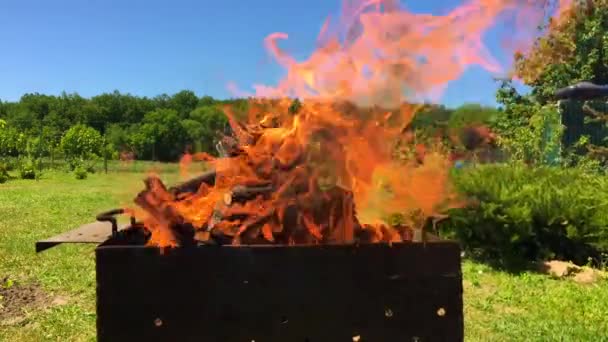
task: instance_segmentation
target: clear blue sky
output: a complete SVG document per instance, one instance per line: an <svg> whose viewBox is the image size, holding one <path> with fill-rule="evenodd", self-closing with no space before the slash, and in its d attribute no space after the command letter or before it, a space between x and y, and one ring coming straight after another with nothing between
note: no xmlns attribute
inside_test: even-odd
<svg viewBox="0 0 608 342"><path fill-rule="evenodd" d="M232 80L244 90L254 83L274 84L279 78L282 70L270 61L263 45L263 40L267 34L278 31L287 33L290 37L282 46L301 59L312 51L320 28L326 16L337 14L341 0L170 0L0 0L0 99L14 101L27 92L58 94L62 91L75 92L87 97L115 90L144 96L152 96L164 93L171 94L183 89L191 89L199 95L207 94L219 98L230 97L225 84ZM458 80L450 85L443 102L451 107L467 101L494 104L495 84L490 75L474 66ZM402 2L413 11L444 13L459 4L459 0L409 0ZM501 29L499 25L485 37L491 50L500 61L507 62L509 57L500 52L500 40L494 39Z"/></svg>

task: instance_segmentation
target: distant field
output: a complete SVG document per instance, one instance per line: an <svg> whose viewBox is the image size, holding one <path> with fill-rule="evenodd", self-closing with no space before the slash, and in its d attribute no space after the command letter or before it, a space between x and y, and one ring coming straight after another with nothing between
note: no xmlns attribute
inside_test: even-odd
<svg viewBox="0 0 608 342"><path fill-rule="evenodd" d="M21 303L23 310L15 309L16 298L0 298L0 341L87 341L95 339L95 275L93 246L58 246L39 255L34 254L34 242L94 220L95 213L129 203L142 186L141 180L150 165L141 163L141 168L126 172L97 173L84 180L77 180L70 174L48 171L37 181L12 180L5 184L0 184L0 285L15 292L22 291L31 299ZM580 285L570 281L552 279L547 276L531 273L516 275L495 271L484 265L468 261L463 263L465 295L465 320L467 341L608 341L608 281L590 285ZM178 180L177 166L166 164L169 183Z"/></svg>

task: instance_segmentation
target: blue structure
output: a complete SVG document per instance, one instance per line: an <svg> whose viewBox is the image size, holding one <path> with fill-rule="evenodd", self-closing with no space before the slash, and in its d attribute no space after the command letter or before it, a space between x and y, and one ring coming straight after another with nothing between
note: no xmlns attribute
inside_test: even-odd
<svg viewBox="0 0 608 342"><path fill-rule="evenodd" d="M590 135L592 143L601 144L608 133L604 124L585 124L584 119L585 114L582 109L582 104L586 101L600 99L608 97L608 85L599 85L589 82L580 82L557 90L554 95L557 100L557 105L559 114L556 120L547 120L545 127L545 141L548 143L554 129L562 125L566 127L561 143L557 145L551 150L547 152L546 158L546 162L551 165L559 164L562 148L571 146L583 135ZM599 110L605 113L605 108Z"/></svg>

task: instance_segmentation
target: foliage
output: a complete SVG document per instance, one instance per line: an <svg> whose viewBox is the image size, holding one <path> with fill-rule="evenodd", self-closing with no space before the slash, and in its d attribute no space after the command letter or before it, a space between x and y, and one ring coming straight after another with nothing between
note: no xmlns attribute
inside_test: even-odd
<svg viewBox="0 0 608 342"><path fill-rule="evenodd" d="M80 165L74 169L74 174L76 179L81 180L86 179L88 174L87 170L82 166Z"/></svg>
<svg viewBox="0 0 608 342"><path fill-rule="evenodd" d="M473 125L486 124L492 123L496 119L497 111L494 107L487 107L477 104L468 103L461 106L454 110L451 114L448 121L448 126L451 128L460 128Z"/></svg>
<svg viewBox="0 0 608 342"><path fill-rule="evenodd" d="M101 153L103 145L103 139L99 132L93 128L82 124L79 124L71 127L64 135L61 140L61 148L63 151L66 159L72 169L75 168L77 163L86 160L98 158Z"/></svg>
<svg viewBox="0 0 608 342"><path fill-rule="evenodd" d="M199 144L199 150L215 153L214 143L220 133L224 131L224 127L229 123L225 115L221 109L217 107L199 107L190 113L189 122L185 120L184 125L192 142Z"/></svg>
<svg viewBox="0 0 608 342"><path fill-rule="evenodd" d="M28 157L21 160L19 168L19 174L22 179L38 179L40 175L40 161L38 161Z"/></svg>
<svg viewBox="0 0 608 342"><path fill-rule="evenodd" d="M453 181L461 194L474 199L476 204L460 209L455 209L450 212L451 218L442 225L443 229L462 242L467 249L478 255L506 264L523 259L558 258L584 263L588 257L595 257L598 250L608 250L608 176L586 172L579 169L566 169L546 167L532 168L520 165L484 165L455 172Z"/></svg>
<svg viewBox="0 0 608 342"><path fill-rule="evenodd" d="M8 169L7 164L3 162L0 162L0 184L2 184L6 182L9 178Z"/></svg>
<svg viewBox="0 0 608 342"><path fill-rule="evenodd" d="M575 4L560 21L550 21L541 29L544 34L539 37L530 51L526 54L516 54L515 74L527 84L533 88L532 95L541 105L550 101L555 90L579 81L590 81L602 84L608 83L608 0L585 0L572 2Z"/></svg>
<svg viewBox="0 0 608 342"><path fill-rule="evenodd" d="M13 127L4 120L0 120L0 157L13 157L17 156L21 153L25 152L25 145L26 139L24 134L19 132L16 128Z"/></svg>
<svg viewBox="0 0 608 342"><path fill-rule="evenodd" d="M147 113L144 118L138 135L139 143L145 154L155 159L162 161L168 161L177 160L185 151L188 144L188 133L180 122L178 112L172 109L157 109L159 110Z"/></svg>
<svg viewBox="0 0 608 342"><path fill-rule="evenodd" d="M415 131L419 132L420 135L425 136L434 136L438 133L443 132L449 120L453 110L449 109L442 105L425 105L416 112L410 124L410 128Z"/></svg>
<svg viewBox="0 0 608 342"><path fill-rule="evenodd" d="M538 154L538 141L544 139L555 140L561 133L561 129L553 130L551 138L546 136L547 131L538 128L543 125L541 116L553 99L553 94L558 89L582 81L589 81L601 84L608 83L608 0L585 0L576 2L559 21L551 20L541 28L541 34L526 54L519 53L515 55L515 66L514 75L532 88L529 95L520 95L515 89L510 81L503 81L497 95L497 100L503 107L495 126L502 138L503 146L512 151L514 159L527 161L539 159L533 156ZM535 141L532 146L524 141L530 139ZM534 151L530 153L524 153L530 149Z"/></svg>
<svg viewBox="0 0 608 342"><path fill-rule="evenodd" d="M197 107L199 100L197 96L191 91L187 90L183 90L174 95L171 100L171 108L177 111L179 117L184 119L188 117L189 113Z"/></svg>
<svg viewBox="0 0 608 342"><path fill-rule="evenodd" d="M521 162L528 164L541 164L557 162L561 140L564 128L560 123L560 113L557 107L553 105L546 105L542 106L534 103L526 105L513 105L506 110L499 112L493 128L499 133L498 143L509 156L512 161Z"/></svg>

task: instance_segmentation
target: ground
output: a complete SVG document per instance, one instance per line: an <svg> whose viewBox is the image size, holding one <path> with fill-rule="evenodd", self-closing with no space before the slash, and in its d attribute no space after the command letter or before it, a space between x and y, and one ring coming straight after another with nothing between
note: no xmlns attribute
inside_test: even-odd
<svg viewBox="0 0 608 342"><path fill-rule="evenodd" d="M117 172L90 175L87 180L76 180L73 175L59 172L46 172L40 180L12 180L0 186L0 341L86 341L95 339L95 289L94 246L66 245L56 247L38 255L34 251L34 241L65 231L92 220L96 213L129 203L134 194L141 189L143 173ZM495 270L485 265L465 259L463 264L465 312L465 332L467 341L608 341L608 281L600 281L589 284L580 284L568 279L557 279L531 271L515 275ZM172 179L178 178L175 172L167 176Z"/></svg>

